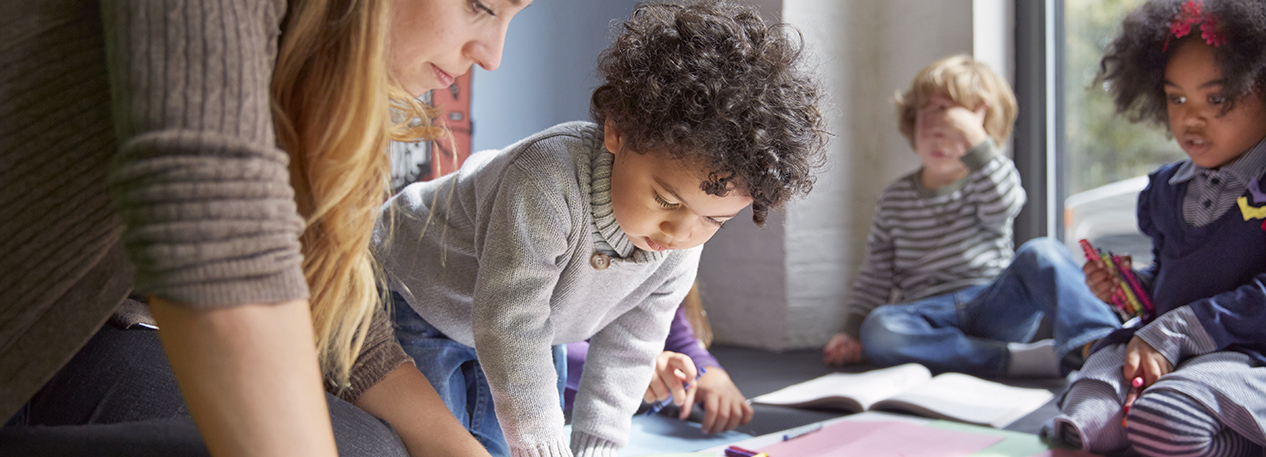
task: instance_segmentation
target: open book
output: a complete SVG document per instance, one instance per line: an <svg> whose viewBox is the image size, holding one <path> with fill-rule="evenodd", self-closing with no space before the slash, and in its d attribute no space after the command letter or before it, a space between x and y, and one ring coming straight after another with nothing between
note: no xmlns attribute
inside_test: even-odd
<svg viewBox="0 0 1266 457"><path fill-rule="evenodd" d="M1044 405L1054 397L1048 390L1013 387L958 373L946 373L933 377L927 368L918 364L906 364L862 373L834 373L782 389L753 399L753 403L801 407L837 409L852 412L875 410L905 412L932 418L953 420L980 425L1001 428Z"/></svg>

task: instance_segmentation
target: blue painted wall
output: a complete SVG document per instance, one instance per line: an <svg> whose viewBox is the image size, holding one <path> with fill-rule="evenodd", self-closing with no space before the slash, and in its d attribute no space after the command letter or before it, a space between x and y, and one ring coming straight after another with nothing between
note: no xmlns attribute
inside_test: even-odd
<svg viewBox="0 0 1266 457"><path fill-rule="evenodd" d="M594 72L598 55L609 43L611 24L627 19L637 2L633 0L536 0L514 18L508 31L501 67L492 73L476 67L472 82L473 150L498 149L555 124L576 120L589 120L588 102L592 89L598 85Z"/></svg>

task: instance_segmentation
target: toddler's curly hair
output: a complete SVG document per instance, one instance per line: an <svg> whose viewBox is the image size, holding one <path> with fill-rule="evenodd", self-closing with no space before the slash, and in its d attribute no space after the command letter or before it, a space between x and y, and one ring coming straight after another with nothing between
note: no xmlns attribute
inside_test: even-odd
<svg viewBox="0 0 1266 457"><path fill-rule="evenodd" d="M1170 55L1187 40L1202 40L1201 30L1193 27L1190 34L1180 39L1174 37L1169 26L1187 0L1151 0L1130 13L1123 22L1121 32L1109 45L1101 62L1096 82L1105 83L1119 113L1126 113L1132 121L1149 121L1164 126L1167 122L1167 109L1163 83L1165 71ZM1228 101L1223 107L1223 112L1233 109L1235 101L1254 91L1266 101L1266 32L1266 3L1261 0L1204 0L1202 10L1216 19L1216 31L1226 39L1226 43L1214 48L1215 57L1225 79L1223 90Z"/></svg>
<svg viewBox="0 0 1266 457"><path fill-rule="evenodd" d="M710 173L700 188L711 195L725 195L729 184L753 197L753 221L763 226L769 210L811 190L816 169L824 162L825 132L820 108L821 92L817 81L802 70L803 41L795 30L783 25L766 25L752 8L714 0L688 4L641 3L610 46L599 57L598 73L603 82L591 95L591 115L602 126L609 120L624 136L625 147L639 153L662 153L689 163L704 163Z"/></svg>

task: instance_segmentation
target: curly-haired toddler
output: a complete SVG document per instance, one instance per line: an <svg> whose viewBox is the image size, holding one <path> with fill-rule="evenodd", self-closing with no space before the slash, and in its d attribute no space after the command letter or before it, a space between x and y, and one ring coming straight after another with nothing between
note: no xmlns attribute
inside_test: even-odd
<svg viewBox="0 0 1266 457"><path fill-rule="evenodd" d="M765 24L751 8L709 1L690 5L652 4L639 6L599 60L600 86L592 94L591 111L596 123L576 122L555 126L500 150L474 154L454 175L410 186L391 199L374 243L393 295L398 339L453 412L493 455L538 456L613 456L627 440L631 416L638 407L675 312L694 280L702 244L750 204L757 224L791 197L810 191L825 145L818 84L802 70L802 44L786 27ZM575 400L572 437L565 436L560 396L566 373L562 344L590 339L590 356Z"/></svg>
<svg viewBox="0 0 1266 457"><path fill-rule="evenodd" d="M1189 159L1161 167L1149 175L1149 184L1139 196L1137 212L1140 230L1152 240L1155 262L1137 273L1155 308L1154 316L1111 334L1100 343L1062 399L1061 413L1046 430L1049 435L1091 451L1110 453L1125 451L1138 455L1228 456L1263 455L1266 439L1266 311L1266 196L1260 189L1266 174L1266 31L1266 4L1258 0L1157 0L1146 3L1126 17L1121 34L1112 42L1102 62L1100 77L1114 97L1118 111L1132 113L1134 119L1166 125ZM1101 261L1086 266L1087 286L1106 301L1117 289Z"/></svg>

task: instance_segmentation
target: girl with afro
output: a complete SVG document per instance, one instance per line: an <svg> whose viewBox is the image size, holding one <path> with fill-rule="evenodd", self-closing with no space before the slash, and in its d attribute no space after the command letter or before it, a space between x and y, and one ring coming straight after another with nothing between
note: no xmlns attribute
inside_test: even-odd
<svg viewBox="0 0 1266 457"><path fill-rule="evenodd" d="M1061 413L1045 432L1052 437L1094 452L1146 455L1217 456L1262 455L1266 440L1266 339L1266 195L1261 191L1266 175L1266 21L1266 3L1256 0L1153 0L1131 13L1102 60L1100 78L1114 97L1119 112L1132 114L1131 119L1165 125L1189 159L1158 168L1139 197L1137 213L1141 231L1152 239L1155 264L1135 272L1155 309L1151 315L1102 339L1061 401ZM1100 299L1108 300L1117 289L1102 261L1091 261L1084 266L1087 284Z"/></svg>

